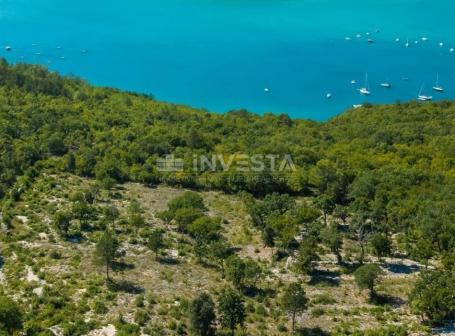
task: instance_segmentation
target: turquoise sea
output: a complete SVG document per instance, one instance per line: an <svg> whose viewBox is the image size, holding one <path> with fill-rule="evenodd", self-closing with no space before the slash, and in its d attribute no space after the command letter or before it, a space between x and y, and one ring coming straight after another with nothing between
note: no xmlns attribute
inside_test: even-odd
<svg viewBox="0 0 455 336"><path fill-rule="evenodd" d="M366 100L375 103L414 100L425 82L424 93L438 99L455 98L455 52L450 52L450 48L455 48L455 0L143 0L77 0L0 0L0 55L12 62L40 63L66 74L74 74L94 84L153 94L157 99L202 107L219 113L243 107L253 112L287 113L291 116L324 120ZM363 85L366 71L372 96L365 98L356 90ZM431 91L438 73L445 91L442 95ZM385 89L378 85L384 81L392 82L393 88ZM326 99L326 93L332 93L332 99ZM368 43L367 38L373 39L375 43ZM404 46L409 39L409 48Z"/></svg>

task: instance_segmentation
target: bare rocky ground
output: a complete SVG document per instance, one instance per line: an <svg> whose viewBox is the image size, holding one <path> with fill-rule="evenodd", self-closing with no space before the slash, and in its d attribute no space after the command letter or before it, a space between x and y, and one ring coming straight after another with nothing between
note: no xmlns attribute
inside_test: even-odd
<svg viewBox="0 0 455 336"><path fill-rule="evenodd" d="M147 226L165 228L168 246L163 255L174 262L161 262L141 242L133 241L126 230L122 233L123 267L114 274L115 280L129 286L129 290L111 293L105 287L103 279L104 272L92 263L96 232L88 232L85 239L78 243L61 240L51 224L55 210L68 208L68 194L89 186L94 182L71 176L44 176L39 178L15 208L16 216L11 231L6 233L16 238L10 241L2 241L1 250L5 262L0 271L0 283L16 297L23 297L28 300L44 295L47 287L54 288L63 284L69 298L77 304L84 304L89 307L84 319L96 321L97 329L90 331L89 336L114 336L116 332L113 324L120 314L127 322L133 322L138 306L136 302L138 296L143 296L150 319L145 325L160 328L169 334L173 334L173 324L186 320L179 307L185 306L190 299L203 291L210 292L215 298L220 288L227 284L215 266L199 264L193 255L191 241L188 237L176 232L174 227L161 221L156 214L166 209L168 202L186 190L162 186L151 188L136 184L127 184L118 188L113 195L101 194L98 201L99 205L115 204L124 217L131 199L137 199L142 205ZM340 330L362 330L387 325L405 325L412 334L423 334L427 330L420 325L418 318L411 314L406 299L421 266L408 259L387 258L381 264L385 272L377 291L389 299L384 305L373 305L368 302L367 294L356 287L352 277L336 264L334 256L329 253L322 255L315 274L312 278L292 273L292 257L274 262L272 249L263 247L259 234L250 224L243 203L238 196L212 192L201 192L210 214L224 219L223 235L238 251L239 256L252 258L260 262L267 274L258 286L276 293L271 299L261 300L255 297L247 297L248 317L246 327L251 335L282 335L277 326L289 326L288 318L281 313L277 301L280 292L289 281L303 280L311 303L307 312L298 318L298 324L307 328L319 328L325 332ZM104 312L95 314L94 307L97 301L103 301L108 309ZM51 329L56 336L62 332L57 325ZM451 334L441 330L436 333ZM50 257L51 252L55 253L55 257ZM346 241L346 246L354 243Z"/></svg>

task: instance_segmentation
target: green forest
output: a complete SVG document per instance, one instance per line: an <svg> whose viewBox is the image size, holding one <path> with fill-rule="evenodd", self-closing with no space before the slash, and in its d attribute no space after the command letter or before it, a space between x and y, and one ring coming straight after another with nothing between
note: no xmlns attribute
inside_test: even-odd
<svg viewBox="0 0 455 336"><path fill-rule="evenodd" d="M386 335L429 334L432 327L443 326L455 316L455 103L449 101L421 103L411 102L380 105L367 104L322 123L271 114L257 115L241 109L219 114L156 100L151 96L92 86L77 78L61 76L37 65L12 65L0 60L0 335L101 335L92 332L112 323L120 335L329 335ZM235 170L195 171L192 164L194 157L237 154L291 156L296 169L279 173L269 167L256 173ZM419 269L403 279L388 278L385 271L394 259L409 262ZM161 172L156 161L168 154L184 160L184 170L176 172ZM342 309L342 295L362 298L363 307ZM169 291L151 287L159 280L176 287ZM199 276L205 280L198 284L192 282ZM329 283L332 276L343 284Z"/></svg>

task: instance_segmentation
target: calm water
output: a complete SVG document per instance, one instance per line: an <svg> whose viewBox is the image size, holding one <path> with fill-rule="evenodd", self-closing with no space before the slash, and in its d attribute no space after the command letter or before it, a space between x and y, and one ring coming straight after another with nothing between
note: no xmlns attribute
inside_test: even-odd
<svg viewBox="0 0 455 336"><path fill-rule="evenodd" d="M416 98L422 83L426 83L424 93L440 98L455 98L455 53L448 50L455 47L455 1L451 0L215 0L78 0L0 0L0 55L10 60L44 64L63 73L73 73L98 85L105 85L152 94L158 99L200 107L219 112L244 107L254 112L284 112L293 116L324 120L356 104L364 102L391 102ZM365 72L369 74L372 95L366 99L355 90L364 83ZM431 93L438 71L446 92L442 94ZM378 87L381 80L393 83L392 90ZM367 31L376 43L366 43ZM330 100L324 98L329 91L334 97ZM8 53L3 46L10 46L14 49ZM424 36L429 37L426 43L420 39ZM346 36L353 37L351 42L345 40ZM352 85L350 80L355 80L360 84ZM404 47L409 38L410 48ZM363 38L354 37L358 32Z"/></svg>

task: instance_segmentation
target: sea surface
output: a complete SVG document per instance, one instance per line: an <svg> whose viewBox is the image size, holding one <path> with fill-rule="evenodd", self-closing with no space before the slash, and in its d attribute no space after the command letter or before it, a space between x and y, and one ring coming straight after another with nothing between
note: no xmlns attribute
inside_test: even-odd
<svg viewBox="0 0 455 336"><path fill-rule="evenodd" d="M450 52L450 48L455 48L455 0L152 0L0 0L0 55L12 62L40 63L64 74L74 74L96 85L108 86L150 94L160 100L206 108L211 111L222 113L233 109L244 108L257 113L286 113L294 117L324 120L341 113L355 104L415 100L420 91L437 99L455 98L455 52ZM371 95L364 98L357 90L365 84L366 72ZM438 74L445 93L431 92ZM380 88L380 82L389 82L394 86L390 89ZM369 37L375 43L367 43Z"/></svg>

